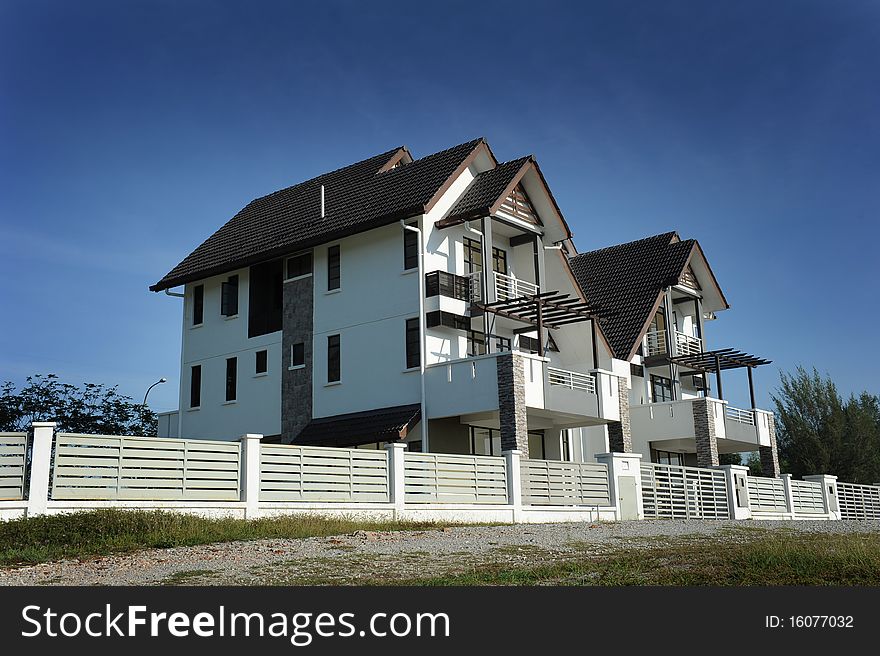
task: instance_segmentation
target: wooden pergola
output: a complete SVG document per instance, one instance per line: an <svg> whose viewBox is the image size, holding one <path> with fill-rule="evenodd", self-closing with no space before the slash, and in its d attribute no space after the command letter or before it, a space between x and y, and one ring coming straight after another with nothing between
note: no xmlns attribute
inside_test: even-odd
<svg viewBox="0 0 880 656"><path fill-rule="evenodd" d="M772 361L730 348L726 348L685 355L671 356L667 359L675 364L707 374L715 373L717 388L718 398L723 400L723 392L721 376L721 370L741 368L747 368L750 397L752 408L756 407L752 370L756 367L772 363Z"/></svg>
<svg viewBox="0 0 880 656"><path fill-rule="evenodd" d="M536 328L538 336L538 356L544 356L544 344L543 333L545 328L558 329L565 325L587 321L593 321L593 350L594 364L596 359L596 344L595 321L599 316L599 308L569 294L554 291L547 291L534 294L527 294L517 298L489 303L474 303L473 307L487 313L524 323Z"/></svg>

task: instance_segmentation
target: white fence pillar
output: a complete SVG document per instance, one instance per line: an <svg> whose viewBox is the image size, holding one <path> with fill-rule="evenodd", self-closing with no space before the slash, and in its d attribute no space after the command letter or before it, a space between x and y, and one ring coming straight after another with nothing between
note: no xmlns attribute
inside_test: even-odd
<svg viewBox="0 0 880 656"><path fill-rule="evenodd" d="M508 503L512 506L513 512L513 523L520 523L522 520L522 497L521 464L520 460L523 453L519 450L515 449L502 452L502 454L505 459Z"/></svg>
<svg viewBox="0 0 880 656"><path fill-rule="evenodd" d="M398 442L392 442L385 445L388 455L389 491L390 502L393 506L394 516L395 520L400 520L405 509L405 455L407 448L406 444Z"/></svg>
<svg viewBox="0 0 880 656"><path fill-rule="evenodd" d="M609 493L612 504L616 507L617 520L632 519L644 519L644 513L641 478L641 454L612 452L608 453L594 454L597 462L606 464L608 468L609 480Z"/></svg>
<svg viewBox="0 0 880 656"><path fill-rule="evenodd" d="M740 465L723 465L715 467L724 471L730 519L741 520L753 518L749 504L749 499L747 479L749 471L748 467Z"/></svg>
<svg viewBox="0 0 880 656"><path fill-rule="evenodd" d="M828 514L828 519L835 520L842 520L842 515L840 510L837 485L837 477L832 475L810 475L802 477L804 481L817 482L822 486L822 495L826 513Z"/></svg>
<svg viewBox="0 0 880 656"><path fill-rule="evenodd" d="M241 501L245 503L245 519L256 518L259 514L260 476L261 465L260 458L261 441L264 435L258 434L244 434L238 439L241 443L241 460L242 464L241 479Z"/></svg>
<svg viewBox="0 0 880 656"><path fill-rule="evenodd" d="M32 422L31 426L33 430L29 491L27 506L27 517L42 515L47 512L51 464L52 444L56 422Z"/></svg>
<svg viewBox="0 0 880 656"><path fill-rule="evenodd" d="M786 501L786 505L787 511L790 515L790 519L795 519L795 512L794 499L792 487L792 474L782 474L778 477L782 480Z"/></svg>

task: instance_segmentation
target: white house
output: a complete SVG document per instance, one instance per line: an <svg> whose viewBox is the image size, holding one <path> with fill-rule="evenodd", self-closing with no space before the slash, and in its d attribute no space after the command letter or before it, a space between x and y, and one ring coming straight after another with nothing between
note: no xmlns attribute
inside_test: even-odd
<svg viewBox="0 0 880 656"><path fill-rule="evenodd" d="M269 441L308 445L377 447L384 442L403 440L410 450L497 455L515 448L534 458L587 461L610 448L666 462L717 464L719 452L761 449L775 463L772 416L759 410L734 411L717 395L709 398L706 374L734 366L755 366L766 362L732 350L704 351L704 319L728 306L696 241L682 241L672 233L578 256L567 224L533 156L499 163L484 140L479 139L415 160L403 146L252 201L150 289L159 292L183 286L183 312L180 411L160 417L160 435L236 440L243 433L263 433Z"/></svg>

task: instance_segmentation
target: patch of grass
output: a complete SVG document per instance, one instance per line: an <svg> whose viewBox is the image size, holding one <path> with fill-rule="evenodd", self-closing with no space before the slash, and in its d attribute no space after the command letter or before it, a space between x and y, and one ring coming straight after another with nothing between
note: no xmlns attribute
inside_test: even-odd
<svg viewBox="0 0 880 656"><path fill-rule="evenodd" d="M489 564L477 567L471 572L405 581L410 585L451 586L476 585L658 585L689 586L718 585L724 586L807 585L880 586L880 534L795 534L789 531L761 531L755 539L740 541L707 539L702 542L690 541L633 550L621 550L593 557L583 555L531 567L510 567L500 564Z"/></svg>
<svg viewBox="0 0 880 656"><path fill-rule="evenodd" d="M67 558L84 558L138 550L146 548L164 548L267 538L301 538L344 534L359 530L374 531L436 529L449 524L365 521L354 518L328 518L302 515L250 520L228 518L212 519L160 511L101 510L97 511L11 520L0 523L0 566L31 564Z"/></svg>

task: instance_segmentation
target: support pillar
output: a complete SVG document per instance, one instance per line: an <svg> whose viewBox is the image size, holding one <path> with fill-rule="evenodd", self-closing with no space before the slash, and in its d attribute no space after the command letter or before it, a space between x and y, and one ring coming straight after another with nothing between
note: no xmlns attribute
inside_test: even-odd
<svg viewBox="0 0 880 656"><path fill-rule="evenodd" d="M46 514L48 505L50 476L52 463L52 446L56 422L32 422L31 426L33 431L30 471L29 492L27 504L27 517L37 516Z"/></svg>
<svg viewBox="0 0 880 656"><path fill-rule="evenodd" d="M239 439L241 446L241 461L242 465L241 480L241 501L245 503L245 519L255 519L259 514L260 475L261 465L261 441L264 435L258 434L244 434Z"/></svg>
<svg viewBox="0 0 880 656"><path fill-rule="evenodd" d="M632 440L630 418L630 408L629 391L626 378L622 376L617 376L618 399L620 420L608 423L608 432L609 448L612 452L627 453L632 453ZM614 385L614 380L609 382Z"/></svg>
<svg viewBox="0 0 880 656"><path fill-rule="evenodd" d="M720 465L717 444L718 430L716 421L724 421L723 416L719 418L715 417L714 405L711 399L703 398L693 399L692 407L694 423L697 463L697 467L714 467Z"/></svg>
<svg viewBox="0 0 880 656"><path fill-rule="evenodd" d="M395 521L401 520L405 507L405 470L404 461L407 444L399 442L392 442L385 445L388 456L389 488L389 500L393 507L393 513Z"/></svg>
<svg viewBox="0 0 880 656"><path fill-rule="evenodd" d="M778 477L782 480L786 502L786 512L790 515L789 519L795 519L795 515L794 498L791 481L792 481L792 474L783 474Z"/></svg>
<svg viewBox="0 0 880 656"><path fill-rule="evenodd" d="M520 460L522 455L521 451L517 450L510 450L501 452L505 460L507 479L507 488L508 504L512 506L513 522L519 524L522 520L522 496Z"/></svg>
<svg viewBox="0 0 880 656"><path fill-rule="evenodd" d="M519 450L525 458L529 458L529 452L526 403L525 394L525 383L524 360L523 356L515 352L509 352L496 356L498 387L499 413L502 452L506 451Z"/></svg>
<svg viewBox="0 0 880 656"><path fill-rule="evenodd" d="M781 471L779 461L775 425L775 417L771 414L767 416L770 440L770 446L760 446L759 451L762 468L762 475L768 477L774 478L780 476Z"/></svg>

